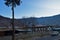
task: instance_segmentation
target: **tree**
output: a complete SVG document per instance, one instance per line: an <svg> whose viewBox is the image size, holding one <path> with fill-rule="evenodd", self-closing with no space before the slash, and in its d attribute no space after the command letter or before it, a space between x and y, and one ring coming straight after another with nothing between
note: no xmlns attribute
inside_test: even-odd
<svg viewBox="0 0 60 40"><path fill-rule="evenodd" d="M5 5L9 7L10 6L11 6L12 12L12 32L13 30L12 40L16 40L15 39L14 36L15 38L15 34L14 23L14 6L15 8L18 4L18 7L21 3L21 0L3 0L5 1Z"/></svg>
<svg viewBox="0 0 60 40"><path fill-rule="evenodd" d="M28 29L27 30L28 25L28 21L27 18L22 18L22 20L21 25L22 25L24 30L27 31Z"/></svg>
<svg viewBox="0 0 60 40"><path fill-rule="evenodd" d="M23 18L22 23L21 22L22 26L25 26L23 27L26 31L27 30L30 28L28 27L33 27L31 28L33 32L34 30L35 32L35 28L34 28L37 24L38 23L36 18L35 17L32 17L28 18Z"/></svg>
<svg viewBox="0 0 60 40"><path fill-rule="evenodd" d="M30 20L30 23L32 27L32 32L35 32L35 28L34 28L37 24L38 22L36 18L34 17L32 17L28 20Z"/></svg>

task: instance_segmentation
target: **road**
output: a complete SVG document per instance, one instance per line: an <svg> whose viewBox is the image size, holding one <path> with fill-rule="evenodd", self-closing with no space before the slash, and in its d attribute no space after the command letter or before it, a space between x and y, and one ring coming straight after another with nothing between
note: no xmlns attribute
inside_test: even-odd
<svg viewBox="0 0 60 40"><path fill-rule="evenodd" d="M51 36L39 37L35 37L31 39L33 40L56 40L60 39L60 35L56 36ZM11 40L11 36L9 37L10 36L6 36L4 37L0 37L0 40ZM28 38L27 40L29 40ZM19 40L20 40L20 39L19 38Z"/></svg>
<svg viewBox="0 0 60 40"><path fill-rule="evenodd" d="M58 40L60 38L59 34L58 36L47 36L39 38L33 39L34 40Z"/></svg>

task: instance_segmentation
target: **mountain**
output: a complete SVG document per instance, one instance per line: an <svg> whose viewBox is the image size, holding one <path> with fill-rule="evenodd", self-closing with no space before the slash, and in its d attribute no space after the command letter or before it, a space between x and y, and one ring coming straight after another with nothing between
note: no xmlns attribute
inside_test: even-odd
<svg viewBox="0 0 60 40"><path fill-rule="evenodd" d="M34 17L27 18L17 19L14 20L14 25L17 26L21 27L23 24L29 24L29 25L33 23L32 22L36 25L58 25L60 26L60 14L58 15L56 15L48 17L42 17L38 18ZM11 21L12 23L11 18L4 17L0 15L0 27L2 27L7 26L5 27L11 26ZM28 23L28 22L29 22L30 23ZM36 21L36 24L35 23Z"/></svg>
<svg viewBox="0 0 60 40"><path fill-rule="evenodd" d="M38 23L44 25L59 25L60 27L60 14L58 15L57 15L49 17L42 17L37 19Z"/></svg>
<svg viewBox="0 0 60 40"><path fill-rule="evenodd" d="M9 26L11 21L10 18L4 17L0 15L0 27L8 26L7 27Z"/></svg>

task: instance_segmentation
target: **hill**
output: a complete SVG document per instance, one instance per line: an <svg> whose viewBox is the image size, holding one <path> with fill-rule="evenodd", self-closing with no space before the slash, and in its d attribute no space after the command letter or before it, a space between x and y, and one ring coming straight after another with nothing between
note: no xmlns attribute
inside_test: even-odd
<svg viewBox="0 0 60 40"><path fill-rule="evenodd" d="M48 17L44 17L38 18L32 17L28 18L16 19L14 20L14 24L15 26L19 26L20 27L24 25L22 24L25 24L28 25L26 24L30 25L34 23L36 25L59 25L60 27L60 14L58 15L56 15ZM7 26L5 27L11 26L11 22L12 22L10 18L4 17L0 15L0 27L2 27Z"/></svg>
<svg viewBox="0 0 60 40"><path fill-rule="evenodd" d="M59 25L60 27L60 14L58 15L57 15L49 17L42 17L37 19L37 21L40 23L38 24L47 25Z"/></svg>

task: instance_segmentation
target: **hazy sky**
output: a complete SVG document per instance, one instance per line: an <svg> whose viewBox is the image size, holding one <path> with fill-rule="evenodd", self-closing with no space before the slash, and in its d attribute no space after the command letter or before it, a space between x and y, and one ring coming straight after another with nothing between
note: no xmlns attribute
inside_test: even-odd
<svg viewBox="0 0 60 40"><path fill-rule="evenodd" d="M15 10L15 18L28 17L32 17L30 16L34 17L32 16L37 17L42 17L55 15L60 14L60 0L22 0L22 1L21 5L16 7ZM7 17L11 17L11 13L12 15L11 11L11 7L7 7L4 3L4 0L0 0L0 15Z"/></svg>

